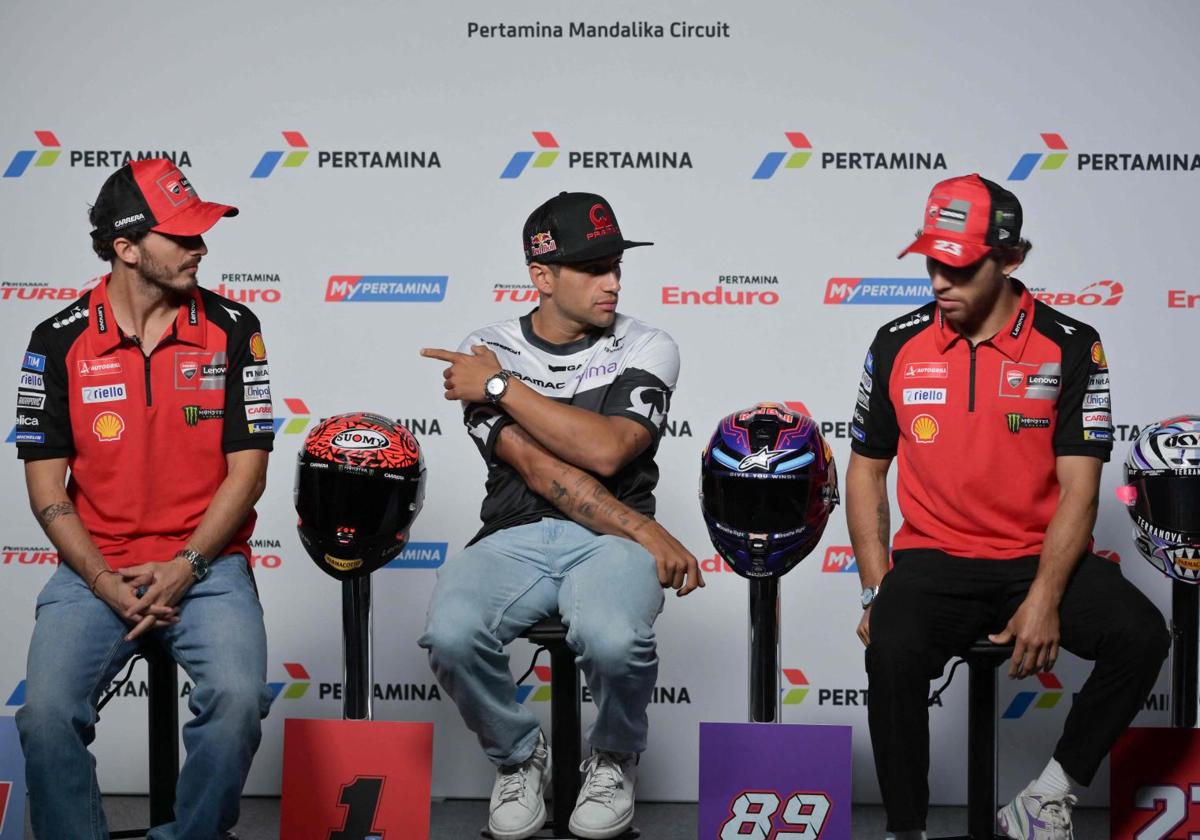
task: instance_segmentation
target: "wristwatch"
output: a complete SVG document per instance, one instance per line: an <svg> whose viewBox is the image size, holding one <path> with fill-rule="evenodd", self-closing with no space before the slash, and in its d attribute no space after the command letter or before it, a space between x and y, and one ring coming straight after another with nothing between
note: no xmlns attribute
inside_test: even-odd
<svg viewBox="0 0 1200 840"><path fill-rule="evenodd" d="M872 587L865 587L862 589L861 604L864 610L870 607L879 594L881 587L879 585Z"/></svg>
<svg viewBox="0 0 1200 840"><path fill-rule="evenodd" d="M484 390L485 396L489 403L495 404L499 402L506 393L508 386L508 381L511 375L509 371L501 370L496 374L488 378L484 384Z"/></svg>
<svg viewBox="0 0 1200 840"><path fill-rule="evenodd" d="M196 582L204 580L209 573L210 567L210 561L203 555L194 549L186 548L177 552L175 556L184 558L190 563Z"/></svg>

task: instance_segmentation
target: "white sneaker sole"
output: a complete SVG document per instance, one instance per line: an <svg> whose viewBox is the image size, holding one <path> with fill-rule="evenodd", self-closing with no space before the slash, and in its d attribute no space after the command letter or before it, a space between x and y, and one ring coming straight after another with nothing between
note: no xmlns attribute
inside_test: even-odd
<svg viewBox="0 0 1200 840"><path fill-rule="evenodd" d="M627 814L620 821L603 828L588 828L577 824L573 814L569 822L569 828L571 832L586 840L606 840L617 837L628 829L632 825L635 809L631 807Z"/></svg>

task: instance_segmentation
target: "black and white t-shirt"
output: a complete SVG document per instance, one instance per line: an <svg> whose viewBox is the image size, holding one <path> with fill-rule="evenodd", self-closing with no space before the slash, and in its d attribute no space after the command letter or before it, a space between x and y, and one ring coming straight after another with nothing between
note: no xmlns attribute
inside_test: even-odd
<svg viewBox="0 0 1200 840"><path fill-rule="evenodd" d="M459 352L470 353L472 345L487 345L497 356L501 365L543 396L603 415L627 417L643 425L652 436L649 447L614 476L599 479L614 496L634 510L652 516L655 510L653 491L659 475L654 459L678 376L679 360L677 345L667 333L619 313L606 331L563 345L550 344L533 333L531 313L523 317L493 324L473 332L460 345ZM464 408L464 423L488 464L487 493L481 508L483 527L472 542L495 531L549 517L566 518L545 499L529 490L516 470L493 455L499 430L513 421L500 406L474 402Z"/></svg>

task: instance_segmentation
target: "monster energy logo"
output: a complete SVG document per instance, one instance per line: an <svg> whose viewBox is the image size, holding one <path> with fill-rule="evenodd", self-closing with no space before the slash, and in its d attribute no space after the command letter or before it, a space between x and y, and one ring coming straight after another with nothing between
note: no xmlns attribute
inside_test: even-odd
<svg viewBox="0 0 1200 840"><path fill-rule="evenodd" d="M1023 428L1050 428L1050 420L1046 418L1026 417L1019 413L1006 413L1007 428L1011 433L1016 434Z"/></svg>
<svg viewBox="0 0 1200 840"><path fill-rule="evenodd" d="M182 407L185 421L188 426L195 426L201 420L219 419L223 417L223 409L203 409L196 405L187 405Z"/></svg>

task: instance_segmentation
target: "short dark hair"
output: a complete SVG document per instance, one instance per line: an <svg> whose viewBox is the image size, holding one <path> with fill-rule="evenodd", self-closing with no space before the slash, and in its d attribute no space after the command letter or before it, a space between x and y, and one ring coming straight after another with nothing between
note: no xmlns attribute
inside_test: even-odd
<svg viewBox="0 0 1200 840"><path fill-rule="evenodd" d="M1016 244L1008 245L994 246L989 255L995 259L998 263L1003 264L1019 259L1023 261L1032 249L1032 243L1028 240L1021 237Z"/></svg>
<svg viewBox="0 0 1200 840"><path fill-rule="evenodd" d="M133 243L137 243L149 233L149 229L134 230L103 238L99 238L93 234L91 238L93 250L100 260L110 263L117 258L112 243L118 238L124 238ZM93 229L98 229L103 225L105 220L113 217L110 209L98 203L89 208L88 216Z"/></svg>

